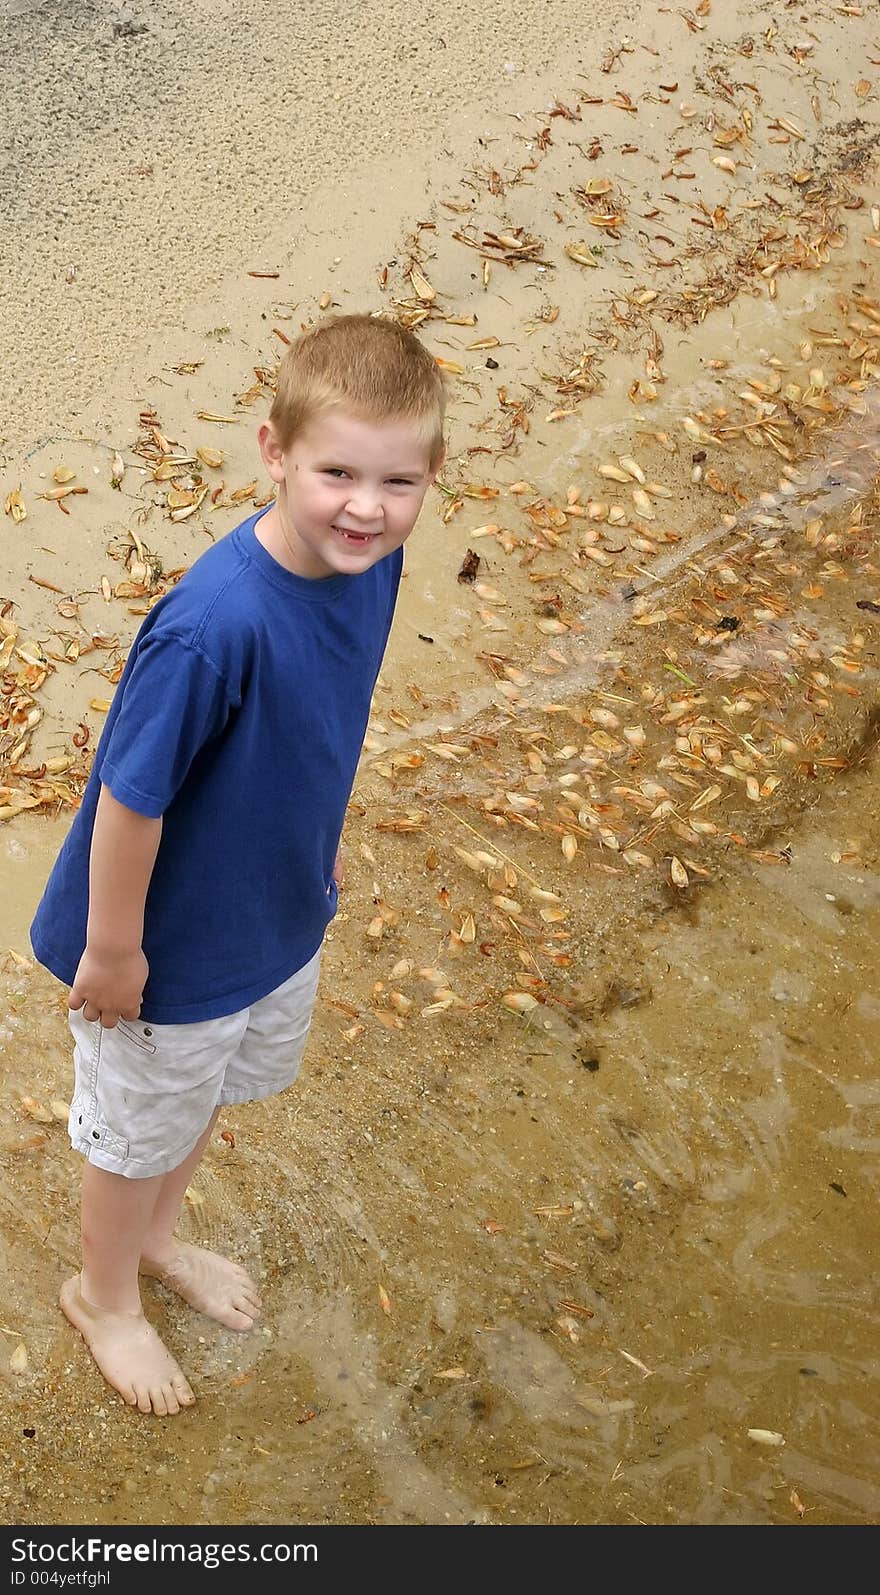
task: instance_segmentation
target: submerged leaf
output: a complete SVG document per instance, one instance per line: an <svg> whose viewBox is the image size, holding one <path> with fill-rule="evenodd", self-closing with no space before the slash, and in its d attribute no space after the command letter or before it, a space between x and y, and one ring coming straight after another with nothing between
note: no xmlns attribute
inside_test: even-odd
<svg viewBox="0 0 880 1595"><path fill-rule="evenodd" d="M501 1000L504 1005L514 1013L523 1014L529 1013L539 1006L537 999L525 992L508 992L502 996Z"/></svg>
<svg viewBox="0 0 880 1595"><path fill-rule="evenodd" d="M672 883L681 890L689 885L689 878L688 873L684 866L678 858L673 856L670 862L670 872Z"/></svg>

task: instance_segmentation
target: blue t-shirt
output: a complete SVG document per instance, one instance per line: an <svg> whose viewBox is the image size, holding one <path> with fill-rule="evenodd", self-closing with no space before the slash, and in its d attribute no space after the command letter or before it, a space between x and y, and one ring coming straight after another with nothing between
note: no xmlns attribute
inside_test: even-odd
<svg viewBox="0 0 880 1595"><path fill-rule="evenodd" d="M256 540L254 515L214 545L152 609L137 634L113 700L82 803L56 861L30 930L35 955L62 981L71 986L86 942L89 858L95 811L102 782L120 803L145 816L164 818L160 847L146 898L143 949L150 967L140 1017L156 1023L187 1023L237 1012L271 992L314 956L337 906L332 870L367 725L371 698L389 634L402 567L401 549L359 575L310 580L286 571Z"/></svg>

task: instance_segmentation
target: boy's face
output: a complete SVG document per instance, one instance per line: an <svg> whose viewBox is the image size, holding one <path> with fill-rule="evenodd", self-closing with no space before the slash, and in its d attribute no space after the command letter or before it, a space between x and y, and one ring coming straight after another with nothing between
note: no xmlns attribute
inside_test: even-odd
<svg viewBox="0 0 880 1595"><path fill-rule="evenodd" d="M335 410L314 420L286 451L280 449L270 422L261 427L259 437L263 461L278 490L275 505L258 524L259 539L281 564L308 579L363 572L403 544L415 524L426 491L437 472L430 467L427 443L410 421L369 422Z"/></svg>

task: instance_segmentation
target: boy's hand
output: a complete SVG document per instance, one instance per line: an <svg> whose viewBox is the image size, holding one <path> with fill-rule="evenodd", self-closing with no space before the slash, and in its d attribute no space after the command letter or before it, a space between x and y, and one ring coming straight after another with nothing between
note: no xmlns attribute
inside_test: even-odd
<svg viewBox="0 0 880 1595"><path fill-rule="evenodd" d="M336 883L337 887L341 887L343 881L344 867L343 849L340 843L335 860L332 873L332 878Z"/></svg>
<svg viewBox="0 0 880 1595"><path fill-rule="evenodd" d="M80 961L68 1001L68 1008L73 1011L81 1010L84 1019L92 1023L98 1019L105 1028L114 1028L120 1018L134 1021L140 1012L143 991L150 968L141 948L126 953L98 954L87 945Z"/></svg>

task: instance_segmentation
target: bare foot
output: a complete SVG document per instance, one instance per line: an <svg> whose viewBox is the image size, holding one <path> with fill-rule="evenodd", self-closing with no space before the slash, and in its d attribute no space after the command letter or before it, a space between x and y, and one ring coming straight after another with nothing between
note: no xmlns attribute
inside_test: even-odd
<svg viewBox="0 0 880 1595"><path fill-rule="evenodd" d="M256 1286L244 1269L227 1258L200 1247L175 1239L171 1242L173 1249L167 1258L141 1256L140 1273L156 1278L175 1291L194 1308L230 1328L240 1331L250 1330L259 1316L261 1304Z"/></svg>
<svg viewBox="0 0 880 1595"><path fill-rule="evenodd" d="M195 1396L180 1368L143 1314L105 1311L87 1302L81 1293L81 1277L77 1274L63 1285L60 1294L61 1307L68 1319L82 1335L104 1377L129 1405L135 1406L142 1412L162 1416L177 1414L180 1408L194 1404Z"/></svg>

